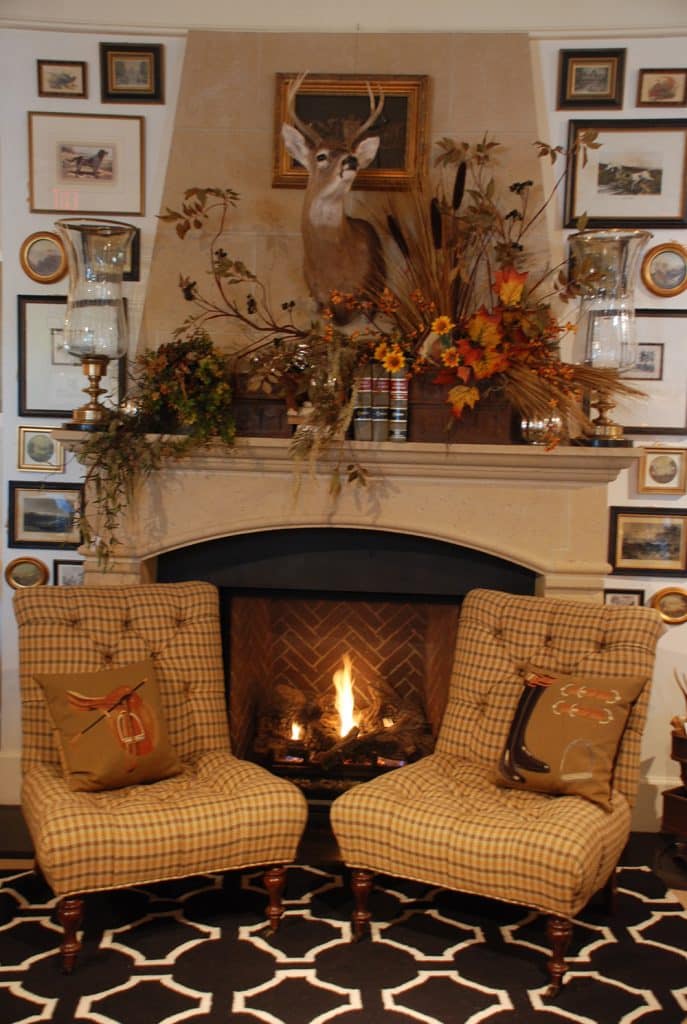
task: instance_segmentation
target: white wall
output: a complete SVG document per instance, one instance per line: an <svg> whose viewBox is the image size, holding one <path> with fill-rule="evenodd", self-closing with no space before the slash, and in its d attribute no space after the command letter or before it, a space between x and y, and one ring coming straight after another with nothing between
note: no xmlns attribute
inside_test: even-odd
<svg viewBox="0 0 687 1024"><path fill-rule="evenodd" d="M57 9L43 0L3 0L0 10L0 65L4 87L0 92L0 122L3 127L0 154L0 224L2 228L2 386L0 496L5 515L8 479L41 479L36 474L17 472L17 342L16 295L21 294L66 294L64 281L52 286L35 285L22 271L16 258L22 241L33 231L51 226L56 216L28 212L27 110L141 114L146 121L146 217L129 219L142 228L142 283L127 287L135 322L141 307L164 174L184 46L182 25L254 28L349 29L373 30L393 25L394 30L559 29L559 35L533 43L540 78L540 137L565 145L567 117L595 117L592 112L555 111L556 72L559 47L614 45L628 48L625 108L613 117L687 116L687 110L656 111L633 108L637 70L641 67L683 67L687 37L687 5L681 0L662 0L653 4L615 0L606 4L488 3L468 7L453 0L424 6L389 0L362 9L362 4L304 3L221 4L217 2L182 6L174 0L143 5L124 0L116 5L68 0L58 7L62 20L94 31L68 32L8 27L14 18L45 25ZM155 33L146 38L165 45L167 101L165 105L100 105L98 75L98 41L134 39L132 25L173 25L176 34ZM644 755L646 782L636 824L639 828L656 828L660 791L677 782L677 767L669 760L668 721L681 707L672 672L687 670L687 625L672 627L661 642ZM0 580L0 620L2 683L0 750L0 804L18 801L20 733L16 643L10 588ZM37 97L35 64L38 58L87 60L90 80L88 100L57 100ZM638 496L627 473L609 489L609 504L651 504L645 495ZM687 579L623 578L608 579L609 585L644 588L647 596L670 582L687 586ZM7 548L4 530L0 547L3 563L25 552L51 564L53 558L72 557L73 553ZM638 305L687 309L687 296L659 300L639 286ZM586 33L567 34L571 18L592 30L607 27L609 33L590 42ZM656 242L675 237L687 245L687 231L654 231ZM130 28L119 36L104 26L125 22ZM566 232L556 227L554 240L563 252ZM687 498L654 503L687 508ZM21 419L23 424L52 425L58 421ZM655 35L670 26L683 28L680 34ZM78 472L71 466L61 481L77 480ZM687 438L660 438L664 441L687 445ZM615 25L622 26L627 35L616 35Z"/></svg>

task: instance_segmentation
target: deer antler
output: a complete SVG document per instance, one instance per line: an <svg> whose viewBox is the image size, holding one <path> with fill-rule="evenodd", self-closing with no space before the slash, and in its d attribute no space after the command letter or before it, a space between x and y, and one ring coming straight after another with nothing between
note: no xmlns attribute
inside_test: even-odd
<svg viewBox="0 0 687 1024"><path fill-rule="evenodd" d="M379 101L375 100L374 93L368 81L366 85L370 102L370 114L363 124L358 127L352 138L346 140L348 145L352 148L372 126L378 119L381 114L384 107L385 99L384 93L380 90Z"/></svg>
<svg viewBox="0 0 687 1024"><path fill-rule="evenodd" d="M311 125L305 123L297 116L295 106L295 98L303 82L309 73L306 71L299 74L293 81L289 87L287 94L287 101L286 118L292 122L294 126L300 130L302 134L310 140L316 148L319 146L322 140L320 135L313 129Z"/></svg>

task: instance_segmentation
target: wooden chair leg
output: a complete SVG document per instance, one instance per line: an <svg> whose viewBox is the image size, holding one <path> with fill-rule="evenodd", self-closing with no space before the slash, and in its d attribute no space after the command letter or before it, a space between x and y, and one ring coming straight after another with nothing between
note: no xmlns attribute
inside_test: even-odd
<svg viewBox="0 0 687 1024"><path fill-rule="evenodd" d="M567 969L567 965L564 956L570 942L573 928L572 920L552 915L547 920L547 934L552 950L552 955L547 964L551 981L546 994L549 999L556 996L561 987L563 977Z"/></svg>
<svg viewBox="0 0 687 1024"><path fill-rule="evenodd" d="M362 938L369 925L371 914L368 908L368 901L373 885L373 872L362 869L353 869L351 875L351 885L355 906L352 916L353 934L353 940L358 941Z"/></svg>
<svg viewBox="0 0 687 1024"><path fill-rule="evenodd" d="M268 867L263 876L263 881L268 892L269 900L266 910L266 914L269 921L270 929L272 933L277 931L283 911L283 905L282 898L286 882L286 868L282 865Z"/></svg>
<svg viewBox="0 0 687 1024"><path fill-rule="evenodd" d="M61 946L63 973L70 974L74 967L77 955L81 948L81 943L78 937L78 931L83 918L84 904L83 896L67 896L60 900L57 907L57 913L58 919L64 931L64 936Z"/></svg>

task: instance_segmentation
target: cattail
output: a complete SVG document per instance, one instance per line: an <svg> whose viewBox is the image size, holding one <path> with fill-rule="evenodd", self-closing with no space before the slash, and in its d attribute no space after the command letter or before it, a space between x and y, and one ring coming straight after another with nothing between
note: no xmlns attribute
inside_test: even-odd
<svg viewBox="0 0 687 1024"><path fill-rule="evenodd" d="M406 259L409 258L410 254L409 248L397 220L393 214L388 214L387 219L387 223L390 233L395 241L401 252Z"/></svg>
<svg viewBox="0 0 687 1024"><path fill-rule="evenodd" d="M438 250L442 248L442 216L439 201L436 197L432 197L430 204L430 222L432 237L434 248Z"/></svg>
<svg viewBox="0 0 687 1024"><path fill-rule="evenodd" d="M455 212L458 210L462 202L465 188L467 168L466 162L462 161L459 165L455 177L452 198L452 206Z"/></svg>

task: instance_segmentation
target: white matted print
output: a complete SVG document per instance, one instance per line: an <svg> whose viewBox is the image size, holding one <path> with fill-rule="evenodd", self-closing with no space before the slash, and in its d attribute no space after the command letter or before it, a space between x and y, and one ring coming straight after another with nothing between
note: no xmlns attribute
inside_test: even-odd
<svg viewBox="0 0 687 1024"><path fill-rule="evenodd" d="M662 346L662 374L660 379L653 379L647 374L641 374L632 369L627 375L629 384L644 392L644 397L619 398L613 413L614 420L623 425L627 434L687 434L687 310L636 309L637 334L640 354L645 346Z"/></svg>
<svg viewBox="0 0 687 1024"><path fill-rule="evenodd" d="M639 493L670 494L676 494L681 495L685 493L687 481L687 448L673 448L656 446L645 448L637 468L637 489Z"/></svg>
<svg viewBox="0 0 687 1024"><path fill-rule="evenodd" d="M138 116L90 115L29 112L30 208L32 212L49 212L110 213L142 215L144 211L144 120Z"/></svg>

